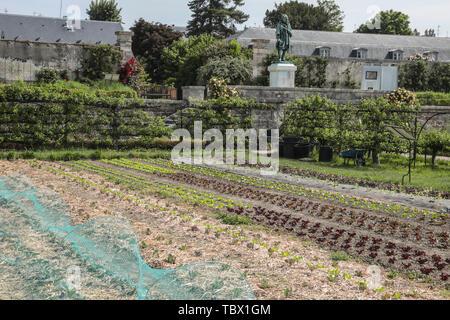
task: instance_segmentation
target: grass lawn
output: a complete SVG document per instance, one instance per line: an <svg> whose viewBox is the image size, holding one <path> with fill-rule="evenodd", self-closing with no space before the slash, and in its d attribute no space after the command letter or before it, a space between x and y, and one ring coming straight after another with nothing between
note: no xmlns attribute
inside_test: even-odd
<svg viewBox="0 0 450 320"><path fill-rule="evenodd" d="M405 156L384 154L380 156L381 161L381 165L373 165L370 159L365 167L356 167L351 160L349 165L344 165L344 160L336 155L333 162L329 163L310 162L306 161L284 159L280 159L280 165L305 169L328 174L334 174L360 178L365 178L376 181L401 184L402 180L402 176L408 172L408 160ZM437 160L436 167L433 169L430 164L430 157L427 161L427 166L425 166L424 157L420 156L416 164L416 168L412 170L412 181L411 185L427 189L438 190L444 192L450 192L450 161L441 160ZM405 177L405 183L408 184L408 177Z"/></svg>

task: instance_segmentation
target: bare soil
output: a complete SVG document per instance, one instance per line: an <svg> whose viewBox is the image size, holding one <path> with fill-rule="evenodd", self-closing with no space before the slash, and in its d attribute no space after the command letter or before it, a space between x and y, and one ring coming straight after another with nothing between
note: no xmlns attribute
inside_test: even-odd
<svg viewBox="0 0 450 320"><path fill-rule="evenodd" d="M281 232L270 230L263 226L229 226L218 221L214 212L208 209L193 206L173 199L161 197L144 189L132 190L121 185L116 185L101 176L87 172L77 172L62 164L41 162L42 168L34 167L24 161L0 161L0 175L21 174L31 178L37 188L44 188L52 190L60 195L69 207L73 224L78 225L100 217L109 216L121 216L130 220L135 228L140 242L145 242L146 246L141 251L144 260L152 267L158 269L169 269L192 263L213 260L227 263L244 272L258 299L349 299L353 300L366 299L445 299L443 292L445 285L410 280L403 276L388 277L389 269L381 268L382 284L385 291L362 290L358 283L369 278L367 272L369 264L354 258L347 261L340 261L334 267L330 255L331 251L320 247L311 240L301 239L281 230ZM45 166L61 169L99 184L111 190L115 190L140 199L141 203L128 200L94 187L90 187L82 182L45 170ZM282 256L281 251L289 252L303 258L293 262ZM231 232L229 234L215 232L202 224L213 225ZM340 276L333 282L329 280L329 270L340 270ZM230 235L239 232L249 240L238 241ZM268 248L256 244L251 246L252 239L268 244ZM142 202L156 205L167 210L151 209ZM175 263L169 263L168 258L169 253L175 257ZM193 219L182 218L180 213L188 213ZM277 247L279 251L272 253L267 249ZM344 274L353 276L350 280L344 279ZM292 211L283 209L284 214ZM170 210L177 214L169 215ZM264 207L270 207L264 202ZM92 298L105 298L101 296Z"/></svg>

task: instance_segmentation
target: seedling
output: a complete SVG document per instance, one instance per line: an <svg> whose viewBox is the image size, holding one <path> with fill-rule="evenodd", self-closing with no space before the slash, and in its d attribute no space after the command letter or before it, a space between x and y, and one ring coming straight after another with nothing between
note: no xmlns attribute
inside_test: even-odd
<svg viewBox="0 0 450 320"><path fill-rule="evenodd" d="M169 254L167 260L167 262L171 264L175 264L175 256L174 256L171 254Z"/></svg>

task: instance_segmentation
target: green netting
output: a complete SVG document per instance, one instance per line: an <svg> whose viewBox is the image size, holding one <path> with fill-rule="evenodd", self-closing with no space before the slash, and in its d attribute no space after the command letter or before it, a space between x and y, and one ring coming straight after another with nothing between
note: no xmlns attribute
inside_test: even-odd
<svg viewBox="0 0 450 320"><path fill-rule="evenodd" d="M135 230L127 219L120 217L107 217L93 220L85 224L72 227L69 210L63 200L54 193L48 190L34 188L30 180L22 176L8 176L0 178L0 299L136 299L204 300L254 299L254 294L242 273L226 264L215 262L198 263L171 270L159 270L150 268L142 259Z"/></svg>

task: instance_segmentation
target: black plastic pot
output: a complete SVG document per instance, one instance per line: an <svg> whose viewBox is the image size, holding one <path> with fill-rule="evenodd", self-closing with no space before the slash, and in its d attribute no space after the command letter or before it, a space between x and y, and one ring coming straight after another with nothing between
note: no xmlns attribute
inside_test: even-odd
<svg viewBox="0 0 450 320"><path fill-rule="evenodd" d="M333 147L331 146L321 146L319 152L319 162L331 162L333 158Z"/></svg>
<svg viewBox="0 0 450 320"><path fill-rule="evenodd" d="M283 143L282 153L284 158L291 159L300 159L309 157L310 153L310 147L309 143Z"/></svg>
<svg viewBox="0 0 450 320"><path fill-rule="evenodd" d="M283 143L288 143L292 144L301 143L303 142L303 139L300 137L292 136L282 137Z"/></svg>
<svg viewBox="0 0 450 320"><path fill-rule="evenodd" d="M310 154L310 144L308 143L299 143L301 144L296 144L294 147L294 152L297 160L298 159L309 158Z"/></svg>

